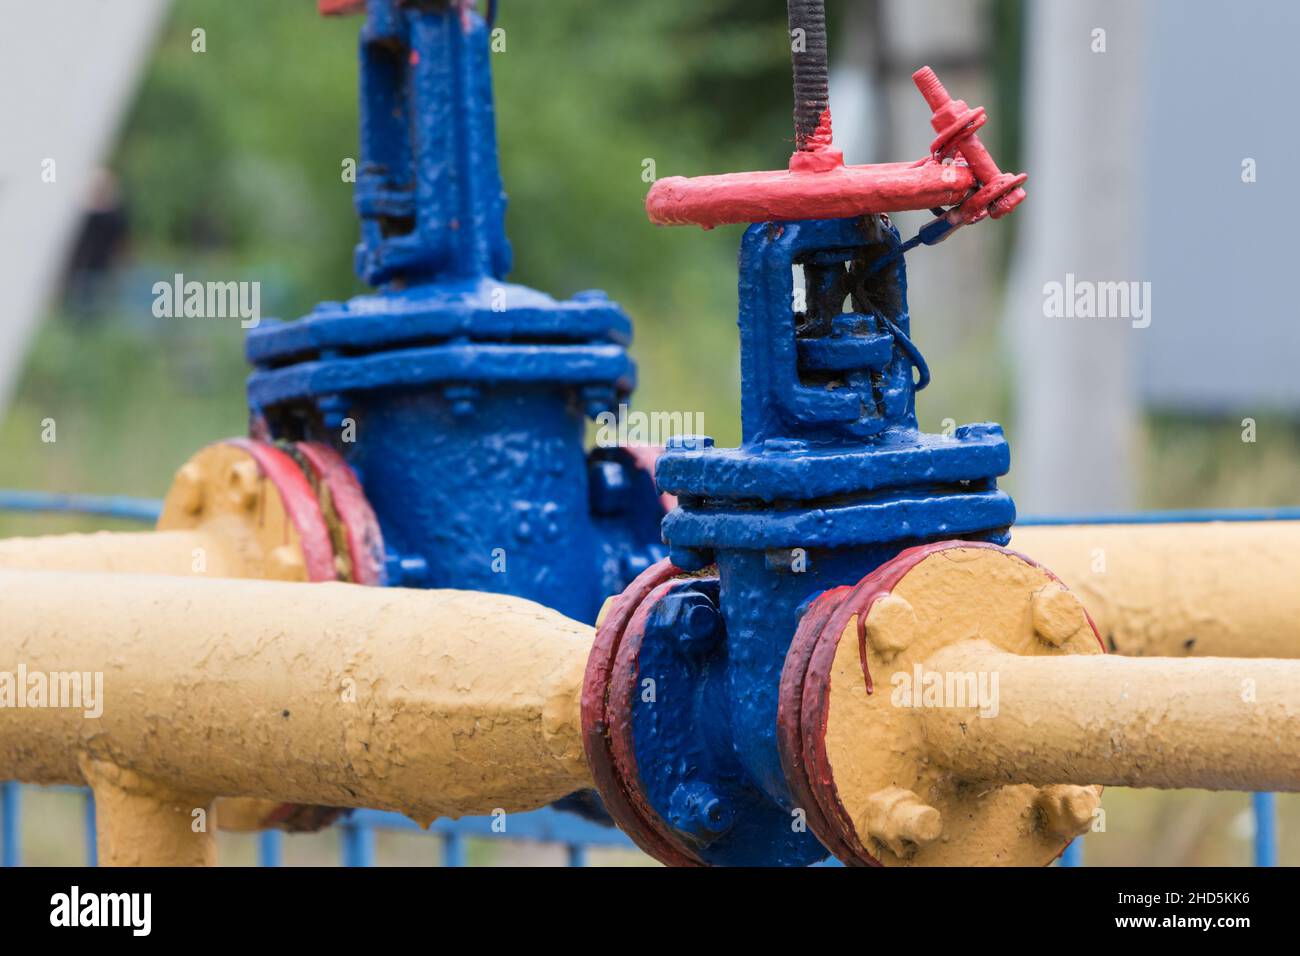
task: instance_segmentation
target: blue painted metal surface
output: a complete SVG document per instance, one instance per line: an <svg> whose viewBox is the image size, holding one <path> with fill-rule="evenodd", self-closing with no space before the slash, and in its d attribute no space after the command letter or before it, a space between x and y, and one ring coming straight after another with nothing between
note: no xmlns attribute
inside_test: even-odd
<svg viewBox="0 0 1300 956"><path fill-rule="evenodd" d="M83 813L83 823L85 838L85 847L87 866L98 866L96 807L93 792L87 789L84 794Z"/></svg>
<svg viewBox="0 0 1300 956"><path fill-rule="evenodd" d="M276 830L266 830L258 834L258 840L257 853L258 865L266 867L278 867L283 865L283 832Z"/></svg>
<svg viewBox="0 0 1300 956"><path fill-rule="evenodd" d="M274 438L334 443L354 467L383 530L393 585L446 586L514 594L539 601L579 620L592 621L604 599L663 554L657 523L662 514L651 478L618 448L589 455L584 448L585 420L624 403L635 383L635 367L627 355L632 323L602 292L584 292L565 302L504 280L512 259L504 228L505 200L497 162L487 31L481 18L452 6L373 0L361 36L361 153L354 196L362 233L356 253L357 273L378 291L343 303L323 303L296 323L265 322L247 337L249 406ZM355 421L355 441L342 440L344 419Z"/></svg>
<svg viewBox="0 0 1300 956"><path fill-rule="evenodd" d="M464 836L459 833L448 833L443 838L443 848L442 865L446 867L465 867L467 856Z"/></svg>
<svg viewBox="0 0 1300 956"><path fill-rule="evenodd" d="M19 783L11 781L0 783L0 866L13 867L20 865L21 857L21 792Z"/></svg>
<svg viewBox="0 0 1300 956"><path fill-rule="evenodd" d="M1252 807L1254 823L1253 845L1255 865L1263 867L1277 867L1276 799L1274 793L1253 793L1252 798Z"/></svg>
<svg viewBox="0 0 1300 956"><path fill-rule="evenodd" d="M1084 866L1083 845L1083 839L1080 837L1074 839L1067 847L1060 857L1059 865L1063 867L1072 868Z"/></svg>
<svg viewBox="0 0 1300 956"><path fill-rule="evenodd" d="M342 835L342 865L346 867L367 867L375 865L375 828L360 825L348 816L337 825Z"/></svg>
<svg viewBox="0 0 1300 956"><path fill-rule="evenodd" d="M721 864L808 864L827 853L812 835L792 825L796 817L776 741L778 688L784 659L804 606L825 588L854 583L906 547L931 540L958 538L1005 543L1015 515L1013 502L995 483L1009 468L1009 450L998 425L963 425L951 437L920 434L913 399L926 380L924 363L911 339L899 234L882 216L858 219L753 225L742 239L739 282L743 439L739 449L716 449L708 439L671 443L656 468L659 487L680 500L662 527L674 564L689 571L717 563L720 584L682 584L652 611L640 650L638 679L654 679L658 698L634 705L633 725L639 779L655 812L705 861ZM681 651L694 640L690 627L712 614L711 646ZM803 301L795 294L794 269L804 271ZM703 606L688 617L680 610L683 602Z"/></svg>

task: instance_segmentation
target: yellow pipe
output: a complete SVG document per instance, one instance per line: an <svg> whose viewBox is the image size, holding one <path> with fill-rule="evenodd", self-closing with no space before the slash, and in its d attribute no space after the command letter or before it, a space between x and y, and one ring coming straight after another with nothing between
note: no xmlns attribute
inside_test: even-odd
<svg viewBox="0 0 1300 956"><path fill-rule="evenodd" d="M0 707L0 778L42 783L80 783L86 759L134 772L176 792L265 798L283 802L396 810L418 819L532 809L591 785L581 743L579 694L593 630L527 600L487 593L363 588L334 583L303 587L280 582L0 570L0 667L23 667L28 675L74 671L103 675L102 716L88 718L81 707Z"/></svg>
<svg viewBox="0 0 1300 956"><path fill-rule="evenodd" d="M0 568L181 575L204 574L214 577L244 577L248 568L241 557L239 529L232 523L228 527L187 530L130 532L100 532L0 539Z"/></svg>
<svg viewBox="0 0 1300 956"><path fill-rule="evenodd" d="M1098 655L1024 656L1003 652L984 640L972 639L936 651L923 666L929 672L945 675L997 675L994 711L983 716L970 708L938 707L917 710L931 758L958 779L972 783L1052 785L1065 784L1251 791L1300 791L1300 661L1204 658L1195 660L1137 659Z"/></svg>
<svg viewBox="0 0 1300 956"><path fill-rule="evenodd" d="M1300 658L1300 520L1169 524L1038 526L1015 527L1011 546L1059 576L1084 601L1109 652L1132 656Z"/></svg>
<svg viewBox="0 0 1300 956"><path fill-rule="evenodd" d="M212 829L212 797L178 791L111 764L84 759L83 773L95 796L97 859L101 866L210 866L216 864L216 847Z"/></svg>

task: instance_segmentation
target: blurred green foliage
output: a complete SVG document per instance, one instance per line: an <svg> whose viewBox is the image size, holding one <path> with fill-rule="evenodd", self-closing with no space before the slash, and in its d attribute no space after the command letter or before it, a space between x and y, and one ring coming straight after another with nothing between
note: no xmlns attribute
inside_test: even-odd
<svg viewBox="0 0 1300 956"><path fill-rule="evenodd" d="M502 174L511 199L507 225L516 254L513 279L564 297L584 288L604 287L638 322L637 354L645 370L639 401L658 407L701 409L722 442L737 437L734 264L739 230L656 229L644 219L644 161L652 160L658 176L782 166L790 152L790 98L784 14L780 7L728 0L704 5L681 0L649 4L507 3L497 22L506 32L505 50L493 55ZM357 229L341 163L357 153L356 18L320 19L304 2L267 2L251 17L248 8L215 0L178 0L121 137L114 165L122 176L134 223L138 258L164 261L189 274L243 269L264 279L263 311L297 316L318 300L342 298L363 290L350 271ZM191 52L191 30L206 30L206 53Z"/></svg>

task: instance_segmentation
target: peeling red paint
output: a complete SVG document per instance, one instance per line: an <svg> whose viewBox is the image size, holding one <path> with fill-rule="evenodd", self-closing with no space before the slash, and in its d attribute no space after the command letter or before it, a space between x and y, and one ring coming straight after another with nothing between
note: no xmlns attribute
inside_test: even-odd
<svg viewBox="0 0 1300 956"><path fill-rule="evenodd" d="M646 208L651 222L661 225L695 224L707 227L725 224L808 219L832 219L905 210L923 210L960 203L976 184L970 169L963 164L943 164L932 161L845 166L838 151L794 154L800 161L815 167L773 171L737 173L689 178L669 177L658 180L647 195Z"/></svg>
<svg viewBox="0 0 1300 956"><path fill-rule="evenodd" d="M644 571L618 596L597 631L586 667L581 698L582 733L585 752L592 775L606 808L619 827L645 852L668 865L701 866L699 859L687 855L663 836L653 824L642 815L627 783L620 772L612 742L613 726L617 718L611 691L617 657L624 638L639 610L653 605L652 593L683 573L666 558ZM643 629L645 614L641 614L641 625Z"/></svg>

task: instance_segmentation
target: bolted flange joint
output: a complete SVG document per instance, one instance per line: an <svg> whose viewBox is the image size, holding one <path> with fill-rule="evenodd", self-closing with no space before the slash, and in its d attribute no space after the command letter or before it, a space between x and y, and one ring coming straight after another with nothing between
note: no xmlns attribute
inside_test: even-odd
<svg viewBox="0 0 1300 956"><path fill-rule="evenodd" d="M747 775L736 755L730 722L726 673L727 631L718 609L718 579L709 572L690 577L666 560L648 569L614 602L600 624L585 676L582 707L585 745L590 766L605 805L619 826L646 852L669 865L805 865L824 858L826 851L787 808L776 803Z"/></svg>

